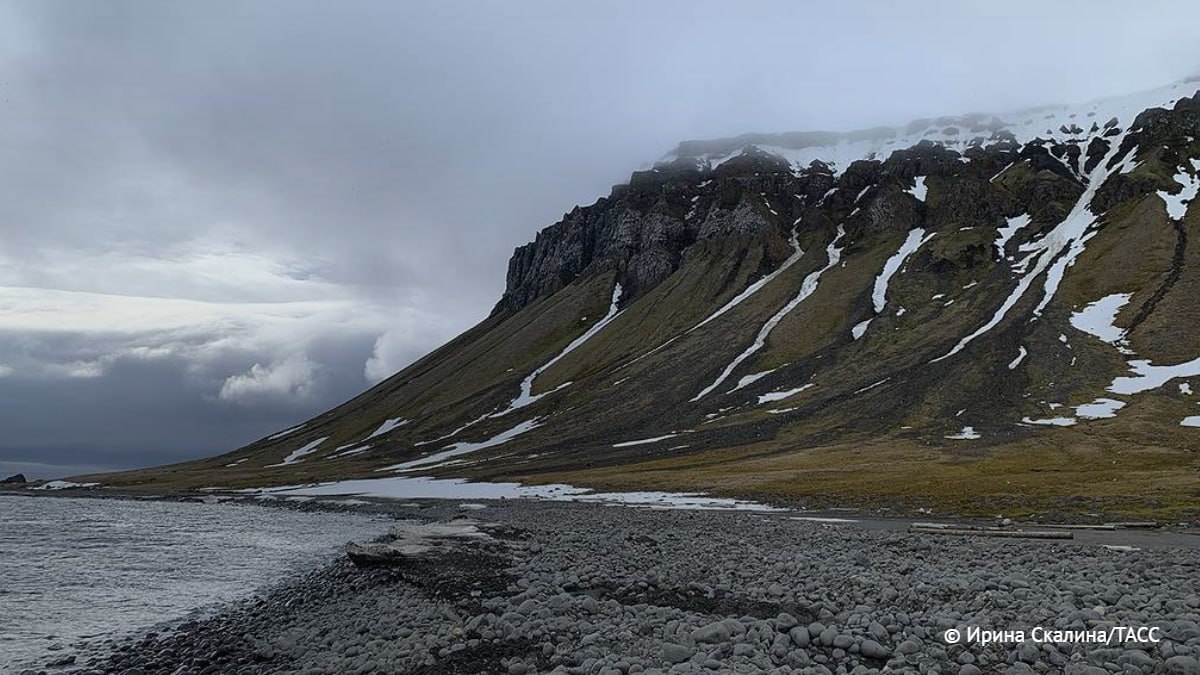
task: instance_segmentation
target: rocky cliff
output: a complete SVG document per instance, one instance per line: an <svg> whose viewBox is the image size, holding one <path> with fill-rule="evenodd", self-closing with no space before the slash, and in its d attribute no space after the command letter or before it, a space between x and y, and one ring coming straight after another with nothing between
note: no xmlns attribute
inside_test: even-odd
<svg viewBox="0 0 1200 675"><path fill-rule="evenodd" d="M1118 508L1175 515L1195 512L1200 418L1200 260L1200 210L1190 208L1200 186L1200 83L1188 82L1118 99L997 115L943 118L854 133L763 134L688 143L591 206L576 208L513 253L502 298L487 320L382 384L290 433L275 435L220 458L172 468L172 481L237 484L420 474L584 483L612 487L670 487L818 503L856 501L952 504L961 510ZM107 481L162 481L162 471L107 477Z"/></svg>

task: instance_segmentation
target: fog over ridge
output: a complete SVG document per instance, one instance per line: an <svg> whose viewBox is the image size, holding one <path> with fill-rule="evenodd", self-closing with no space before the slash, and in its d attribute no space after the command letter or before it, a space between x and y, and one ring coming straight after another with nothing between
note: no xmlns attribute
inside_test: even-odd
<svg viewBox="0 0 1200 675"><path fill-rule="evenodd" d="M645 6L590 2L256 2L164 3L122 0L100 4L28 1L0 2L0 375L0 471L42 476L164 462L223 451L291 425L361 391L485 317L501 294L509 253L577 204L588 204L686 139L724 138L752 131L848 130L904 124L912 119L1082 101L1154 87L1200 73L1200 52L1193 35L1200 9L1185 2L1082 2L949 5L935 2L834 7L782 2L666 2Z"/></svg>

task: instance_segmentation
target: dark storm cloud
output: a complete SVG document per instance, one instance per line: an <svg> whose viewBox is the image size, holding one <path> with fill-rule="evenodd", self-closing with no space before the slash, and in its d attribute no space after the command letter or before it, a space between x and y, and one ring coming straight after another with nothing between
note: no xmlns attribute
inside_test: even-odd
<svg viewBox="0 0 1200 675"><path fill-rule="evenodd" d="M1194 34L1200 10L1186 2L822 3L770 2L264 2L29 2L0 5L0 314L0 426L21 430L4 445L27 461L118 466L178 458L238 445L338 401L482 318L501 291L508 252L578 203L589 203L680 140L757 130L842 129L904 122L916 117L1086 99L1156 86L1200 71ZM54 321L34 322L34 307L52 313Z"/></svg>

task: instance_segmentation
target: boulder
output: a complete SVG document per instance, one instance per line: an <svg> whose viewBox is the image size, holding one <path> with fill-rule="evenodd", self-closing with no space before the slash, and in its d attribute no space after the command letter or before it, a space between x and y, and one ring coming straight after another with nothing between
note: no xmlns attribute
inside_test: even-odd
<svg viewBox="0 0 1200 675"><path fill-rule="evenodd" d="M9 484L22 485L28 483L26 478L23 474L19 473L8 477L2 480L0 480L0 484Z"/></svg>
<svg viewBox="0 0 1200 675"><path fill-rule="evenodd" d="M348 542L345 547L345 551L350 560L359 568L365 567L394 565L403 561L405 557L402 552L388 544L378 543L359 544L354 542Z"/></svg>
<svg viewBox="0 0 1200 675"><path fill-rule="evenodd" d="M346 543L345 553L357 567L385 566L398 565L410 560L448 555L473 541L490 540L490 535L480 530L480 523L467 519L458 519L449 523L421 523L413 521L400 521L391 526L387 537L384 541L361 544L353 542Z"/></svg>

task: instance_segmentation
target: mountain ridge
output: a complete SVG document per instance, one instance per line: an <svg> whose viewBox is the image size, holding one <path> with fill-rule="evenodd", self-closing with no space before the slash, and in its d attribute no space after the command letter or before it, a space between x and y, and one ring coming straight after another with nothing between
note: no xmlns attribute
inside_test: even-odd
<svg viewBox="0 0 1200 675"><path fill-rule="evenodd" d="M770 143L681 144L680 150L592 205L577 207L513 254L504 293L487 320L362 395L308 422L292 434L264 439L217 459L102 478L109 484L275 483L417 474L607 486L662 487L801 500L953 503L963 510L1036 503L1036 509L1102 506L1196 514L1196 449L1200 444L1187 420L1200 409L1184 390L1187 377L1200 377L1200 316L1189 298L1199 291L1198 211L1187 208L1200 185L1200 84L1183 83L1119 100L1113 111L1095 105L1046 107L1042 117L998 125L998 118L981 121L972 135L935 122L906 136L841 138L835 145L782 147ZM298 447L324 439L300 461L276 465ZM793 146L822 139L789 136Z"/></svg>

